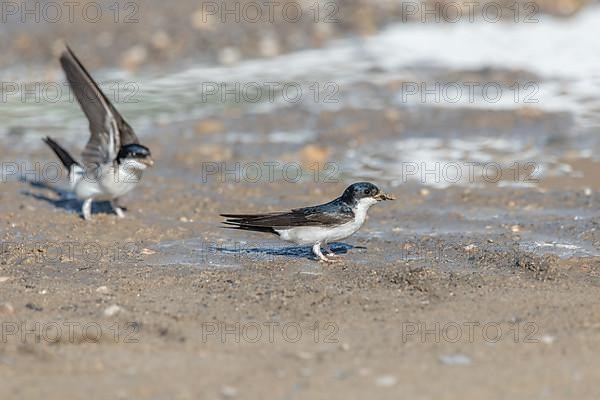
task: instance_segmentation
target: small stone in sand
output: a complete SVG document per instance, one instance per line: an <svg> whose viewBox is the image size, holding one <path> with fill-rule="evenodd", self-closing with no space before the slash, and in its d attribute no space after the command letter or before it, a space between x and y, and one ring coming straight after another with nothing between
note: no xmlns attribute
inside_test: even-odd
<svg viewBox="0 0 600 400"><path fill-rule="evenodd" d="M4 302L6 303L0 303L0 315L9 315L14 313L14 308L10 303Z"/></svg>
<svg viewBox="0 0 600 400"><path fill-rule="evenodd" d="M397 381L396 377L389 375L385 375L378 377L375 382L375 385L379 387L390 387L394 386L397 382Z"/></svg>
<svg viewBox="0 0 600 400"><path fill-rule="evenodd" d="M306 145L302 150L300 155L303 161L308 164L317 163L324 164L327 160L330 154L329 150L319 146L311 145Z"/></svg>
<svg viewBox="0 0 600 400"><path fill-rule="evenodd" d="M39 312L42 311L43 311L43 307L37 305L32 303L28 303L24 306L28 309Z"/></svg>
<svg viewBox="0 0 600 400"><path fill-rule="evenodd" d="M109 292L109 288L108 290L107 286L101 286L96 289L97 294L98 293L105 294Z"/></svg>
<svg viewBox="0 0 600 400"><path fill-rule="evenodd" d="M223 65L230 66L239 62L241 58L241 54L239 49L235 47L223 47L219 52L218 56L219 62Z"/></svg>
<svg viewBox="0 0 600 400"><path fill-rule="evenodd" d="M0 283L2 283L7 282L10 278L6 276L2 276L1 278L0 276Z"/></svg>
<svg viewBox="0 0 600 400"><path fill-rule="evenodd" d="M211 134L220 133L225 131L225 127L222 121L215 119L205 119L196 124L195 129L197 133L202 134Z"/></svg>
<svg viewBox="0 0 600 400"><path fill-rule="evenodd" d="M467 250L465 251L470 252L476 249L478 247L474 244L470 244L466 246L465 245L464 250Z"/></svg>
<svg viewBox="0 0 600 400"><path fill-rule="evenodd" d="M122 65L128 70L135 70L139 67L146 61L148 54L147 49L142 45L135 45L127 50L122 59Z"/></svg>
<svg viewBox="0 0 600 400"><path fill-rule="evenodd" d="M472 362L471 358L463 354L457 354L453 355L448 355L440 356L439 359L442 364L449 365L459 365L463 366L470 365Z"/></svg>
<svg viewBox="0 0 600 400"><path fill-rule="evenodd" d="M314 356L312 353L304 351L300 351L296 353L296 356L300 359L305 360L309 360L315 357Z"/></svg>
<svg viewBox="0 0 600 400"><path fill-rule="evenodd" d="M113 304L105 309L104 311L104 315L107 317L115 316L116 315L123 311L123 309L119 306L115 304Z"/></svg>
<svg viewBox="0 0 600 400"><path fill-rule="evenodd" d="M554 343L556 339L554 336L546 334L547 335L544 335L540 338L541 342L545 344L550 345Z"/></svg>
<svg viewBox="0 0 600 400"><path fill-rule="evenodd" d="M224 398L233 398L237 396L238 392L236 388L234 387L228 386L226 386L222 388L221 393Z"/></svg>

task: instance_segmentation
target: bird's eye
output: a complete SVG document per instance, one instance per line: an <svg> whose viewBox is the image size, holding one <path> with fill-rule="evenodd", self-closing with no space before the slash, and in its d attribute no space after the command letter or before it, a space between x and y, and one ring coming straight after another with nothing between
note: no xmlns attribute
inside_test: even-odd
<svg viewBox="0 0 600 400"><path fill-rule="evenodd" d="M364 189L363 193L366 195L370 195L370 189Z"/></svg>

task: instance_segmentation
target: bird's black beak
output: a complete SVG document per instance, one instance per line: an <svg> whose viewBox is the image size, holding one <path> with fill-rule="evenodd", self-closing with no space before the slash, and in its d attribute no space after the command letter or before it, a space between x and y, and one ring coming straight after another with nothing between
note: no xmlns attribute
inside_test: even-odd
<svg viewBox="0 0 600 400"><path fill-rule="evenodd" d="M389 194L387 194L382 192L373 197L378 201L393 200L395 200L395 197Z"/></svg>

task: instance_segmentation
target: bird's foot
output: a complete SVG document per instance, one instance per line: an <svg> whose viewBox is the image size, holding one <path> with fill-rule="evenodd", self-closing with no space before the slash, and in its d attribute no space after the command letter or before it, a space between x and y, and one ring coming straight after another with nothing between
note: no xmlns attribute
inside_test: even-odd
<svg viewBox="0 0 600 400"><path fill-rule="evenodd" d="M336 260L332 258L330 258L324 255L321 251L321 247L319 243L316 243L312 248L313 254L317 257L320 262L333 263L339 262L339 260Z"/></svg>
<svg viewBox="0 0 600 400"><path fill-rule="evenodd" d="M113 209L118 217L119 218L125 218L125 214L123 210L119 207L117 207Z"/></svg>
<svg viewBox="0 0 600 400"><path fill-rule="evenodd" d="M334 252L328 245L325 245L324 247L325 253L325 257L330 259L333 258L341 258L342 256L335 253Z"/></svg>
<svg viewBox="0 0 600 400"><path fill-rule="evenodd" d="M125 214L123 208L119 207L116 203L111 203L111 205L118 218L125 218Z"/></svg>

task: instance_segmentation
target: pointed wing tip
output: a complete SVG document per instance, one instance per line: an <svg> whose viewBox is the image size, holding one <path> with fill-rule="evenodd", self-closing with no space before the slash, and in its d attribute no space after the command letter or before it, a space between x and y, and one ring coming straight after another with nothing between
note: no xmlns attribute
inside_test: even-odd
<svg viewBox="0 0 600 400"><path fill-rule="evenodd" d="M70 45L65 41L62 42L64 43L62 43L64 47L63 54L68 54L74 56L75 54Z"/></svg>
<svg viewBox="0 0 600 400"><path fill-rule="evenodd" d="M75 55L69 45L65 42L62 43L63 48L61 52L60 53L60 59L63 59L67 57L71 57Z"/></svg>

